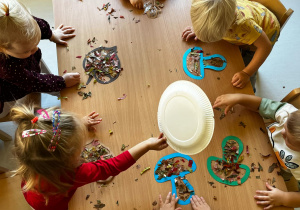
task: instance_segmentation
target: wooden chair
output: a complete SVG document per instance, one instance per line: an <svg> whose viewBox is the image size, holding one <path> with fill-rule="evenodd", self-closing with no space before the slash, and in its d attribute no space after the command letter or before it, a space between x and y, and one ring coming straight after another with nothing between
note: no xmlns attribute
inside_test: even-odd
<svg viewBox="0 0 300 210"><path fill-rule="evenodd" d="M290 8L287 10L284 5L279 1L281 0L251 0L259 3L263 5L271 11L277 18L279 22L281 27L280 30L281 31L284 27L288 20L291 16L294 11L291 9Z"/></svg>

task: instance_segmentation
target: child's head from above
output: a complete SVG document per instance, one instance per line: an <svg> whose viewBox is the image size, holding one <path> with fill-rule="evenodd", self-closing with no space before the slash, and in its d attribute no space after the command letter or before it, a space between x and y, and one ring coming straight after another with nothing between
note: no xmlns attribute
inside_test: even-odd
<svg viewBox="0 0 300 210"><path fill-rule="evenodd" d="M221 40L225 35L228 30L235 20L236 0L193 0L190 13L193 27L195 33L197 37L200 41L207 42L213 42Z"/></svg>
<svg viewBox="0 0 300 210"><path fill-rule="evenodd" d="M22 59L26 58L33 54L38 50L37 46L41 38L41 32L39 26L25 6L24 6L15 0L0 0L0 53Z"/></svg>
<svg viewBox="0 0 300 210"><path fill-rule="evenodd" d="M295 151L300 151L300 110L297 110L297 111L290 114L285 124L284 123L284 128L281 133L282 133L282 135L285 140L286 145L291 149Z"/></svg>
<svg viewBox="0 0 300 210"><path fill-rule="evenodd" d="M27 107L23 105L18 105L12 108L11 113L12 120L16 122L18 125L15 136L15 153L20 165L17 171L27 183L23 188L24 191L35 190L42 192L40 188L40 179L44 180L56 187L58 193L64 193L70 186L70 182L66 183L61 182L61 177L68 182L73 176L79 160L80 153L82 150L84 142L83 141L85 134L85 127L80 119L73 114L60 109L60 116L54 114L55 120L54 127L52 121L54 108L50 108L43 112L44 115L37 113L33 106ZM56 125L59 121L60 138L56 146L55 151L49 151L48 147L54 134L53 129ZM32 129L36 129L45 130L45 133L30 136L26 137L22 136L23 131L29 130ZM44 113L47 113L50 119L44 119L45 115ZM38 117L35 123L30 122L36 117ZM56 142L58 135L54 138L54 142ZM30 134L35 133L39 131L28 133Z"/></svg>

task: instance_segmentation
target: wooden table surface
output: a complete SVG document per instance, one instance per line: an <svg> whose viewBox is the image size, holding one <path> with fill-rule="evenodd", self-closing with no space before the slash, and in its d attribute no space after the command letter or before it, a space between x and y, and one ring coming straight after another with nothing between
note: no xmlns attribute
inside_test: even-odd
<svg viewBox="0 0 300 210"><path fill-rule="evenodd" d="M60 76L64 70L71 72L72 66L76 66L76 71L80 72L82 82L86 83L88 76L84 74L82 66L83 58L88 52L101 45L108 47L117 46L121 64L124 70L116 81L106 85L91 82L84 91L92 91L92 97L82 101L75 87L62 91L62 95L69 98L62 100L62 108L75 112L83 116L94 110L100 113L103 121L97 128L94 138L99 140L113 151L116 155L121 153L120 149L122 144L133 146L153 135L158 137L159 133L157 123L157 109L161 95L168 85L178 80L186 80L194 82L205 92L212 103L219 95L227 93L243 93L254 94L249 83L245 89L236 89L230 84L233 74L243 69L244 65L241 56L237 47L223 41L210 44L192 41L187 43L181 39L181 33L185 27L191 25L189 12L190 8L190 1L176 0L166 1L162 13L155 19L150 19L140 11L133 8L127 1L111 0L111 8L115 9L114 17L124 16L124 20L111 18L110 24L105 11L99 11L97 7L101 8L106 1L92 0L53 0L56 27L62 23L75 27L77 36L69 41L69 51L64 47L58 46L58 63ZM187 176L188 181L194 188L196 194L204 197L213 210L222 209L263 209L256 204L253 197L257 189L265 189L265 183L268 178L276 178L275 186L280 189L286 190L283 179L277 175L276 170L272 173L268 173L268 168L276 159L267 136L259 129L264 127L263 121L259 115L241 107L236 107L235 113L219 120L220 112L214 110L215 116L215 129L211 142L206 149L199 154L191 156L196 162L197 170ZM96 183L90 184L78 189L70 203L70 209L93 209L93 205L99 200L106 204L105 209L158 209L158 205L153 207L152 202L157 200L160 193L164 198L171 189L171 182L157 183L154 178L154 167L158 160L164 156L176 152L170 148L160 152L150 151L145 155L133 166L126 171L120 174L105 188ZM206 162L209 156L222 157L221 141L230 134L239 137L245 145L249 146L250 157L243 152L245 156L243 163L250 167L252 162L261 164L264 172L253 172L248 180L240 186L233 187L218 183L208 173ZM204 80L195 80L188 77L184 72L182 66L182 58L185 51L194 46L199 46L203 48L205 54L222 54L227 60L227 68L220 72L206 70ZM87 40L94 37L98 40L92 49L88 44ZM141 176L140 171L149 165L152 169ZM259 153L267 154L272 153L271 157L263 160ZM117 98L124 94L128 94L125 100L118 101ZM208 181L215 182L216 189L209 185ZM184 209L191 209L190 205L180 206ZM241 121L245 123L247 127L238 126ZM113 131L113 135L109 135L109 128ZM138 163L142 168L135 168ZM75 57L81 55L81 60ZM89 193L90 199L85 199ZM134 20L141 20L137 24ZM255 178L260 175L260 179ZM217 200L212 199L216 196Z"/></svg>

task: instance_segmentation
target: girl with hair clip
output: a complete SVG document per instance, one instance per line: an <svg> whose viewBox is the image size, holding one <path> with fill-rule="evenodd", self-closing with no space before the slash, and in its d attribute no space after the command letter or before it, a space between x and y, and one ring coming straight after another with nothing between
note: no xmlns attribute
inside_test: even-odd
<svg viewBox="0 0 300 210"><path fill-rule="evenodd" d="M78 187L100 180L105 180L109 177L118 175L121 172L126 170L131 166L142 156L150 150L161 150L167 147L166 139L162 134L157 138L150 138L138 144L117 156L107 160L100 160L93 162L85 163L79 158L84 146L84 142L87 128L92 128L101 121L97 119L98 114L94 112L85 117L83 121L73 114L63 110L57 109L36 110L32 107L28 107L21 105L12 108L11 113L12 118L18 125L15 136L15 153L20 165L16 173L22 176L22 190L25 198L32 208L36 210L68 210L68 203Z"/></svg>
<svg viewBox="0 0 300 210"><path fill-rule="evenodd" d="M231 82L235 87L244 88L250 80L255 93L256 74L259 68L264 62L269 55L273 46L279 37L280 29L280 25L275 15L265 7L257 2L245 0L193 0L190 13L193 26L185 29L182 34L182 38L186 41L190 39L198 40L205 42L215 42L223 39L224 40L236 45L240 46L241 53L246 67L241 71L234 74Z"/></svg>
<svg viewBox="0 0 300 210"><path fill-rule="evenodd" d="M273 101L269 99L257 97L253 95L239 94L226 94L218 97L214 103L213 108L222 106L226 106L225 111L226 115L230 109L237 104L244 106L253 111L258 111L262 117L276 121L267 127L268 135L272 146L278 161L281 167L283 178L288 181L293 175L297 181L299 186L300 180L300 170L299 166L300 162L300 110L296 109L293 105L286 103ZM257 201L257 204L267 206L263 209L270 209L276 206L300 207L300 192L285 192L273 187L267 182L266 185L267 191L257 190L254 197Z"/></svg>
<svg viewBox="0 0 300 210"><path fill-rule="evenodd" d="M58 76L51 74L41 74L40 62L41 58L41 51L37 46L41 39L47 39L58 44L68 45L64 39L72 38L76 35L72 33L76 30L69 26L60 25L57 29L52 31L49 25L45 20L37 18L31 15L27 8L16 0L0 0L0 118L6 116L15 100L19 99L32 92L58 92L66 87L70 87L80 82L80 77L79 73L67 73L62 76Z"/></svg>

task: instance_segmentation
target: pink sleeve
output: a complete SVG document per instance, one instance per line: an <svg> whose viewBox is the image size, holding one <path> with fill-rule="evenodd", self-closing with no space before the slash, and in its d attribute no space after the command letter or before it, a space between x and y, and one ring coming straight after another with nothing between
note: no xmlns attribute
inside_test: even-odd
<svg viewBox="0 0 300 210"><path fill-rule="evenodd" d="M126 170L136 162L128 151L126 151L113 158L106 160L99 160L95 162L93 162L85 163L78 167L76 172L75 185L78 187L99 180L104 180L111 176L115 176L119 174L121 172Z"/></svg>

